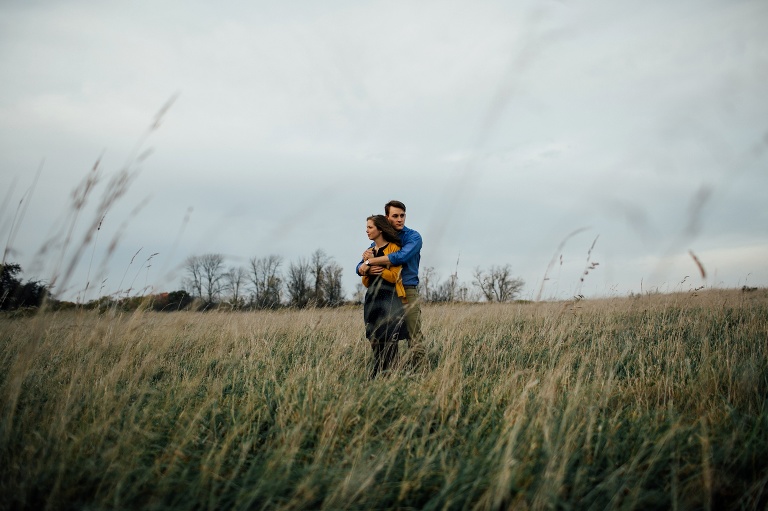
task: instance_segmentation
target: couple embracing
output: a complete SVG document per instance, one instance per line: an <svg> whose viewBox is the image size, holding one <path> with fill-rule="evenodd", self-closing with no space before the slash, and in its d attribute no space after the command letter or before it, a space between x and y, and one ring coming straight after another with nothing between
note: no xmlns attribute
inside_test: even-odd
<svg viewBox="0 0 768 511"><path fill-rule="evenodd" d="M421 331L421 313L418 289L418 272L422 239L418 232L405 226L406 208L402 202L393 200L385 204L385 215L373 215L367 218L366 233L372 243L364 253L356 268L357 274L361 276L363 284L367 288L364 305L364 314L366 337L370 342L373 350L373 364L371 378L375 378L380 372L390 369L395 363L398 353L398 340L408 339L410 357L414 363L420 363L424 357L423 338Z"/></svg>

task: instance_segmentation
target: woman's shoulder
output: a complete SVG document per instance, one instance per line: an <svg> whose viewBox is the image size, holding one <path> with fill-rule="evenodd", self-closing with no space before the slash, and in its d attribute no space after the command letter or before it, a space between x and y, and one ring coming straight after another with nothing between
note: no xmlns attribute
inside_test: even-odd
<svg viewBox="0 0 768 511"><path fill-rule="evenodd" d="M399 244L392 242L391 242L384 248L384 252L387 254L397 251L401 250L401 246Z"/></svg>

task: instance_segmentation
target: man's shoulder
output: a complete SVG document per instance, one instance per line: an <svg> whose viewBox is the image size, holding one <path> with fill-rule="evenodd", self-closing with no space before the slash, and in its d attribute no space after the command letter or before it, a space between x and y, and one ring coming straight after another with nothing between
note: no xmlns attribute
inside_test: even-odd
<svg viewBox="0 0 768 511"><path fill-rule="evenodd" d="M401 242L403 246L407 245L409 246L418 245L422 245L422 237L417 231L404 226L401 232Z"/></svg>
<svg viewBox="0 0 768 511"><path fill-rule="evenodd" d="M411 239L415 240L416 239L421 239L421 236L419 232L406 226L403 226L403 228L401 232L401 236L405 239L409 240Z"/></svg>
<svg viewBox="0 0 768 511"><path fill-rule="evenodd" d="M403 234L410 235L415 235L420 237L420 236L419 232L414 229L410 228L406 226L403 226L402 231Z"/></svg>

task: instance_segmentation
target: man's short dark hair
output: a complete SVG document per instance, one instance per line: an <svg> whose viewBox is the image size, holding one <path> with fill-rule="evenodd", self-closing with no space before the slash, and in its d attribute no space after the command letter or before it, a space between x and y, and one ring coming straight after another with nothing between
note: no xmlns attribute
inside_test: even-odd
<svg viewBox="0 0 768 511"><path fill-rule="evenodd" d="M402 202L395 200L390 200L384 207L386 216L389 216L390 207L395 207L399 209L401 209L405 212L406 211L406 207Z"/></svg>

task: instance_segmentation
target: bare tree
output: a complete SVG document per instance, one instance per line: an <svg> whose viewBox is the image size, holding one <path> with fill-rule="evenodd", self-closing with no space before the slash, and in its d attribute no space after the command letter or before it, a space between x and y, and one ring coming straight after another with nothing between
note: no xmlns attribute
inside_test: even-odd
<svg viewBox="0 0 768 511"><path fill-rule="evenodd" d="M230 302L233 308L238 309L243 305L242 291L246 281L247 273L243 267L231 267L224 275L224 282L223 289L230 293Z"/></svg>
<svg viewBox="0 0 768 511"><path fill-rule="evenodd" d="M312 286L310 282L311 264L300 258L297 262L291 262L289 266L286 285L291 306L302 308L306 307L312 299Z"/></svg>
<svg viewBox="0 0 768 511"><path fill-rule="evenodd" d="M444 284L448 295L448 301L453 302L459 300L459 296L458 295L460 291L459 285L458 274L458 269L460 258L460 254L457 258L456 264L454 272L450 275L449 280Z"/></svg>
<svg viewBox="0 0 768 511"><path fill-rule="evenodd" d="M325 306L327 298L324 294L325 286L324 287L325 269L329 263L329 259L325 252L321 249L317 249L311 256L310 271L314 281L312 300L315 306Z"/></svg>
<svg viewBox="0 0 768 511"><path fill-rule="evenodd" d="M344 296L341 279L343 271L342 267L333 261L329 261L325 267L323 280L322 281L322 289L327 305L332 306L338 306L343 302Z"/></svg>
<svg viewBox="0 0 768 511"><path fill-rule="evenodd" d="M479 297L476 292L471 292L470 288L465 284L461 283L455 290L454 301L463 302L468 302L479 301Z"/></svg>
<svg viewBox="0 0 768 511"><path fill-rule="evenodd" d="M202 283L203 279L202 274L202 262L200 256L189 256L185 262L185 268L187 275L184 286L191 296L195 297L202 298Z"/></svg>
<svg viewBox="0 0 768 511"><path fill-rule="evenodd" d="M432 288L434 285L434 281L438 279L434 267L427 267L422 270L419 281L420 285L419 287L423 299L428 302L433 300L433 292Z"/></svg>
<svg viewBox="0 0 768 511"><path fill-rule="evenodd" d="M355 287L355 291L353 297L353 301L357 303L363 303L365 298L366 290L364 286L361 281L358 281Z"/></svg>
<svg viewBox="0 0 768 511"><path fill-rule="evenodd" d="M451 285L450 280L441 283L434 287L433 291L431 293L430 302L448 302L453 301Z"/></svg>
<svg viewBox="0 0 768 511"><path fill-rule="evenodd" d="M466 302L472 300L468 287L459 281L456 273L454 273L446 280L434 287L431 293L431 301L436 302Z"/></svg>
<svg viewBox="0 0 768 511"><path fill-rule="evenodd" d="M431 301L436 302L452 302L458 300L459 285L457 273L454 273L450 275L448 279L434 286L431 295Z"/></svg>
<svg viewBox="0 0 768 511"><path fill-rule="evenodd" d="M260 258L255 257L250 260L250 278L254 290L253 301L255 306L259 308L274 308L280 305L283 282L280 272L280 267L282 263L282 257L275 255L269 255L268 257Z"/></svg>
<svg viewBox="0 0 768 511"><path fill-rule="evenodd" d="M209 253L200 257L200 264L202 275L202 289L205 296L203 297L208 304L213 304L219 297L222 291L224 272L223 270L224 256L220 254Z"/></svg>
<svg viewBox="0 0 768 511"><path fill-rule="evenodd" d="M524 284L524 280L517 278L512 278L511 273L511 269L509 265L501 266L492 266L487 273L483 271L478 267L473 271L474 283L480 290L487 301L507 302L514 299L519 294Z"/></svg>

